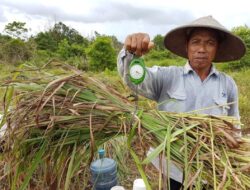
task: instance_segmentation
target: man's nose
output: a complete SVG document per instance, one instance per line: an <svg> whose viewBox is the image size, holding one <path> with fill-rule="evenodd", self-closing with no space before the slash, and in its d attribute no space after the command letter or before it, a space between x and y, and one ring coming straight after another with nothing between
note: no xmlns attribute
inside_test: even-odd
<svg viewBox="0 0 250 190"><path fill-rule="evenodd" d="M198 52L202 53L206 52L206 45L203 43L202 43L199 45Z"/></svg>

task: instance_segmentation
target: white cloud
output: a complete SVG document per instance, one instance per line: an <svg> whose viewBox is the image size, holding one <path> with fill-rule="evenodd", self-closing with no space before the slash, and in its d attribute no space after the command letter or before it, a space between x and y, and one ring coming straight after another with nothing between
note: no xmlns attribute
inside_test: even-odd
<svg viewBox="0 0 250 190"><path fill-rule="evenodd" d="M4 8L0 6L0 24L2 22L6 22L7 20L7 19L4 14Z"/></svg>
<svg viewBox="0 0 250 190"><path fill-rule="evenodd" d="M153 36L157 34L164 34L173 27L189 22L196 18L207 15L212 15L225 26L230 29L235 26L250 24L250 12L245 0L239 0L234 3L224 0L212 0L208 1L188 0L190 1L182 0L167 1L157 0L152 1L138 0L137 1L131 0L124 1L116 0L55 0L51 1L47 0L2 0L0 7L0 30L1 32L6 24L15 20L18 21L26 22L28 27L32 29L33 33L46 30L56 22L61 21L67 25L76 29L85 36L90 35L95 31L103 34L116 35L122 42L126 35L132 32L146 32Z"/></svg>
<svg viewBox="0 0 250 190"><path fill-rule="evenodd" d="M83 11L84 9L80 11L75 11L71 8L67 9L63 6L58 7L53 5L44 5L38 2L31 3L22 3L20 4L9 1L4 3L4 5L9 8L12 8L12 11L16 13L21 13L38 17L46 17L54 15L54 16L63 21L71 21L89 23L121 22L119 21L129 20L133 21L142 20L146 23L155 24L166 24L179 23L188 20L193 17L191 15L188 11L177 10L179 9L174 9L167 11L163 10L160 8L145 6L137 6L133 4L117 2L108 1L104 4L97 4L94 6L88 6L87 10Z"/></svg>

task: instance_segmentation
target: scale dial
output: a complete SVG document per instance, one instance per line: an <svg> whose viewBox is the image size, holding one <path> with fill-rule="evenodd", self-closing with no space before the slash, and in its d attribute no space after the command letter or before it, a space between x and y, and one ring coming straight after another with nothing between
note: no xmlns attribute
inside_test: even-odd
<svg viewBox="0 0 250 190"><path fill-rule="evenodd" d="M131 82L135 84L139 84L144 81L146 71L145 66L143 61L144 60L140 58L137 58L133 59L130 65L129 70L129 74Z"/></svg>
<svg viewBox="0 0 250 190"><path fill-rule="evenodd" d="M142 78L144 73L144 68L140 65L136 65L138 64L131 66L130 71L130 75L132 78L137 80L138 79Z"/></svg>

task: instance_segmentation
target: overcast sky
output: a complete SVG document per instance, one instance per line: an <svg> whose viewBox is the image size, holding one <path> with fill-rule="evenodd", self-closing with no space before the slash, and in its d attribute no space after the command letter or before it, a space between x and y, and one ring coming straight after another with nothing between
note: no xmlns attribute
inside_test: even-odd
<svg viewBox="0 0 250 190"><path fill-rule="evenodd" d="M219 21L223 25L229 29L236 26L245 25L250 26L250 4L248 0L239 0L235 1L223 0L157 0L150 1L144 0L129 0L125 1L111 0L0 0L0 32L2 33L6 24L15 21L26 22L26 27L30 29L32 34L47 30L53 26L55 22L61 21L65 24L77 30L84 36L91 36L96 31L102 34L113 35L117 36L119 40L123 42L127 34L135 32L147 32L152 37L158 34L165 35L171 28L190 22L198 17L211 15Z"/></svg>

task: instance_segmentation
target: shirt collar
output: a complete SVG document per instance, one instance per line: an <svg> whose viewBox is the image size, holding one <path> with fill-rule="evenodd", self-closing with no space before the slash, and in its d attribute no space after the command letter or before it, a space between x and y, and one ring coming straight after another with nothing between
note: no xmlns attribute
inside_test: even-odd
<svg viewBox="0 0 250 190"><path fill-rule="evenodd" d="M189 62L187 62L184 67L184 74L189 74L190 72L194 72L194 71L190 65Z"/></svg>
<svg viewBox="0 0 250 190"><path fill-rule="evenodd" d="M184 74L189 74L191 72L195 72L190 65L189 62L187 62L184 67ZM212 65L211 70L208 76L210 76L214 74L216 76L220 75L219 74L219 71L217 70L213 64Z"/></svg>

